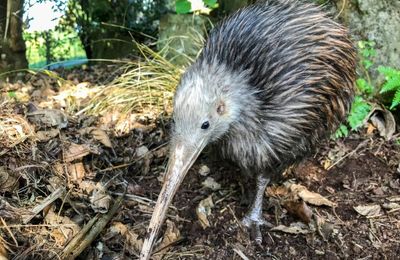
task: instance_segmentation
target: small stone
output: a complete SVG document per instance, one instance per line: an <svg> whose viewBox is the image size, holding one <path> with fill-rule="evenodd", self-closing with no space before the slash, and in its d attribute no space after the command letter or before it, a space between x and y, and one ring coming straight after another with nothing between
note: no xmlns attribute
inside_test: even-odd
<svg viewBox="0 0 400 260"><path fill-rule="evenodd" d="M199 170L198 173L202 176L207 176L210 172L210 170L208 166L206 165L202 165Z"/></svg>
<svg viewBox="0 0 400 260"><path fill-rule="evenodd" d="M136 147L135 154L137 157L141 157L145 155L145 154L149 152L148 148L145 146L141 146L137 148Z"/></svg>
<svg viewBox="0 0 400 260"><path fill-rule="evenodd" d="M215 181L212 177L207 177L207 179L206 180L202 182L202 185L207 188L209 188L215 191L215 190L219 190L221 187L221 185Z"/></svg>
<svg viewBox="0 0 400 260"><path fill-rule="evenodd" d="M318 255L325 255L325 252L320 250L315 250L315 254Z"/></svg>

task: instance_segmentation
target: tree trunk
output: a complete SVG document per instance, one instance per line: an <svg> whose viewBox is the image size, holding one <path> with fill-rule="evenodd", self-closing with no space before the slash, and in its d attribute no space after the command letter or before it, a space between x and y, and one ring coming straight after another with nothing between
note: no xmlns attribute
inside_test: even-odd
<svg viewBox="0 0 400 260"><path fill-rule="evenodd" d="M86 33L87 29L85 28L80 29L83 31L79 32L79 36L83 46L87 59L89 59L89 60L93 58L93 52L91 38L87 32Z"/></svg>
<svg viewBox="0 0 400 260"><path fill-rule="evenodd" d="M91 30L90 25L91 27L91 18L92 20L91 12L91 8L88 0L80 0L79 3L84 13L83 13L79 19L77 19L78 24L81 28L82 29L78 33L87 57L89 60L93 58L93 51Z"/></svg>
<svg viewBox="0 0 400 260"><path fill-rule="evenodd" d="M51 32L50 30L46 30L44 34L45 41L46 53L46 65L48 65L52 62L51 47Z"/></svg>
<svg viewBox="0 0 400 260"><path fill-rule="evenodd" d="M8 74L4 74L5 72L27 68L28 64L25 53L26 49L24 40L22 36L22 28L23 22L22 18L23 14L23 6L24 0L0 0L0 79L8 78L13 75ZM14 77L17 74L13 74Z"/></svg>

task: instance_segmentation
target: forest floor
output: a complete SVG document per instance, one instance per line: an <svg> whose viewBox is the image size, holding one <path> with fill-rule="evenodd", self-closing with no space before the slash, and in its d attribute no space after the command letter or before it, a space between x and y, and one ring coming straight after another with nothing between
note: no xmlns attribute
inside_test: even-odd
<svg viewBox="0 0 400 260"><path fill-rule="evenodd" d="M103 68L95 70L59 72L61 77L68 78L71 86L64 86L70 95L63 95L59 79L42 75L32 76L27 84L3 84L2 96L11 96L19 101L0 104L0 180L0 259L65 259L76 256L80 259L137 259L154 206L162 184L168 149L169 120L163 114L145 113L127 115L110 112L95 116L70 112L64 107L81 106L90 95L83 95L81 90L91 91L91 86L106 80L113 68ZM372 124L368 123L359 133L354 133L345 139L329 140L321 144L317 153L296 167L287 171L283 180L267 188L263 214L273 227L263 227L263 241L261 245L253 244L240 221L247 207L242 199L243 187L237 167L217 160L209 153L202 154L190 171L175 197L155 248L153 259L397 259L400 254L400 145L395 138L387 141L380 137Z"/></svg>

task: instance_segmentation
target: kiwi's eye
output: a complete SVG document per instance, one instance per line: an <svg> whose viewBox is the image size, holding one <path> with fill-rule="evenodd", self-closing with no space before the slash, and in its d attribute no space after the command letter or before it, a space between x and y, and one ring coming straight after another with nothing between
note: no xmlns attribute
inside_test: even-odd
<svg viewBox="0 0 400 260"><path fill-rule="evenodd" d="M208 121L206 121L202 124L201 129L208 129L210 125Z"/></svg>

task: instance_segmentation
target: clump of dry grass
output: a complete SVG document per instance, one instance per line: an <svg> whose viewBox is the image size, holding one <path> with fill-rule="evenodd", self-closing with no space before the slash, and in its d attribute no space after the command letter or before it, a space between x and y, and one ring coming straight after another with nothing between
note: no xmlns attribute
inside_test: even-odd
<svg viewBox="0 0 400 260"><path fill-rule="evenodd" d="M136 112L147 112L151 111L157 113L165 111L169 112L171 106L173 94L181 76L184 71L186 66L190 64L194 61L194 57L186 54L184 50L173 50L174 42L181 40L182 42L189 41L198 51L196 57L200 54L205 39L203 33L193 29L185 36L178 36L169 38L159 43L159 47L163 46L160 51L155 51L143 44L137 44L137 48L141 55L140 59L126 64L123 68L124 73L109 84L103 87L101 91L93 98L89 105L84 111L97 114L108 111L118 111L123 113ZM186 65L184 66L175 65L178 63ZM180 60L180 62L175 61Z"/></svg>
<svg viewBox="0 0 400 260"><path fill-rule="evenodd" d="M0 115L0 148L11 148L23 142L28 138L34 136L34 129L24 117L17 114L11 113L4 113ZM7 102L5 102L0 105L0 108L7 106Z"/></svg>
<svg viewBox="0 0 400 260"><path fill-rule="evenodd" d="M164 57L162 53L156 52L144 45L138 45L142 55L142 59L138 61L127 63L124 67L124 73L102 89L92 100L89 106L89 111L95 113L100 113L107 110L117 110L122 112L141 111L148 109L159 111L165 110L170 106L174 91L178 83L180 77L183 72L183 68L176 66Z"/></svg>

